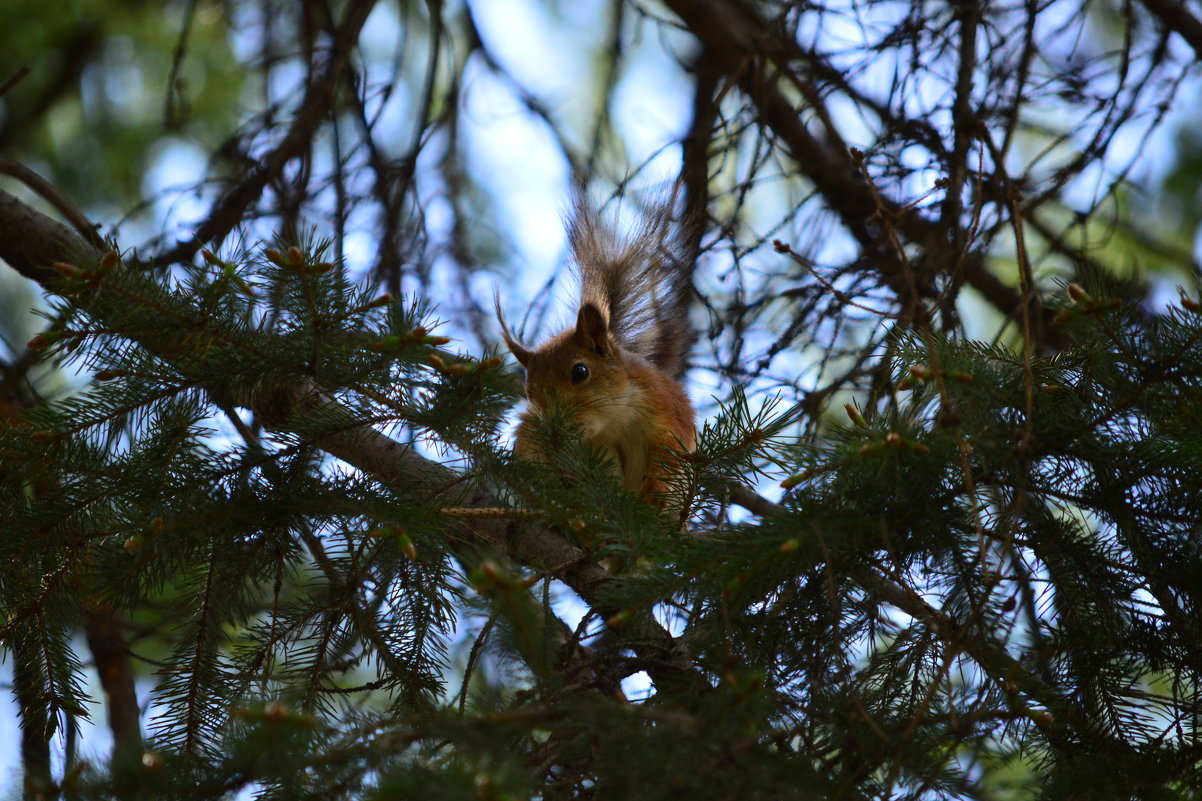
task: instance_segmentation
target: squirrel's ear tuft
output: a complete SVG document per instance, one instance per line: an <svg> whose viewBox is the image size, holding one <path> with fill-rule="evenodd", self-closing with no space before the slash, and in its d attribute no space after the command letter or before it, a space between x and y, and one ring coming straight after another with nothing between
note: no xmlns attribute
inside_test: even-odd
<svg viewBox="0 0 1202 801"><path fill-rule="evenodd" d="M505 332L505 341L508 349L518 362L524 367L528 367L533 354L533 352L523 346L515 340L508 336L508 332Z"/></svg>
<svg viewBox="0 0 1202 801"><path fill-rule="evenodd" d="M508 349L516 359L523 367L527 367L533 353L518 342L511 333L503 316L500 305L499 292L494 291L494 303L496 316L501 327L502 335Z"/></svg>
<svg viewBox="0 0 1202 801"><path fill-rule="evenodd" d="M614 351L609 333L608 321L595 304L586 302L579 309L576 327L574 334L574 340L577 344L602 356L609 356Z"/></svg>

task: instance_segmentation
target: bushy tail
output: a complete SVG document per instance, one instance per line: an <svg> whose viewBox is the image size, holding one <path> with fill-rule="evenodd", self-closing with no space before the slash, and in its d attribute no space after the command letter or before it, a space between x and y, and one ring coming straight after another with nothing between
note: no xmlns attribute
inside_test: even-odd
<svg viewBox="0 0 1202 801"><path fill-rule="evenodd" d="M587 202L582 191L578 191L569 227L569 237L573 262L581 281L581 304L592 303L606 316L609 330L622 348L639 354L670 376L678 379L684 372L686 351L690 341L688 313L692 291L692 265L681 256L681 226L673 221L673 203L669 200L650 209L632 231L623 235L617 232L602 219L598 210Z"/></svg>

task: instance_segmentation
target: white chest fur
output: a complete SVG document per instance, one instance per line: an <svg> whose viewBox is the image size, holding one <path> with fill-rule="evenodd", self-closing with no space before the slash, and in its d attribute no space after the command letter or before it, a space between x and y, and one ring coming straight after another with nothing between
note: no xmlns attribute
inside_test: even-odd
<svg viewBox="0 0 1202 801"><path fill-rule="evenodd" d="M643 399L641 390L632 382L614 396L605 398L581 415L582 437L585 441L602 449L615 460L618 473L627 489L637 492L642 486L649 467L650 449L645 422L637 415Z"/></svg>

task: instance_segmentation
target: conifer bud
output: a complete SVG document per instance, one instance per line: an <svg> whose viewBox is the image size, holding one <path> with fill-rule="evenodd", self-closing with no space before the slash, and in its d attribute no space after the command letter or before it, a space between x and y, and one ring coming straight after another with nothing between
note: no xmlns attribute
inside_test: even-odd
<svg viewBox="0 0 1202 801"><path fill-rule="evenodd" d="M809 478L811 471L807 469L801 472L788 477L781 482L780 485L785 490L791 489Z"/></svg>
<svg viewBox="0 0 1202 801"><path fill-rule="evenodd" d="M304 261L304 255L298 247L294 245L289 247L286 253L285 259L287 267L297 268L303 265Z"/></svg>
<svg viewBox="0 0 1202 801"><path fill-rule="evenodd" d="M1066 294L1073 303L1079 303L1089 298L1089 296L1083 288L1079 284L1075 283L1069 283L1066 287Z"/></svg>
<svg viewBox="0 0 1202 801"><path fill-rule="evenodd" d="M264 250L264 254L267 258L278 266L283 267L287 266L284 261L282 256L279 251L271 248L269 248Z"/></svg>
<svg viewBox="0 0 1202 801"><path fill-rule="evenodd" d="M622 610L609 617L605 622L606 628L614 629L619 628L630 620L632 613L628 610Z"/></svg>
<svg viewBox="0 0 1202 801"><path fill-rule="evenodd" d="M890 447L896 447L902 443L902 437L896 432L889 432L885 438L885 444Z"/></svg>
<svg viewBox="0 0 1202 801"><path fill-rule="evenodd" d="M369 349L376 351L383 351L392 349L396 347L400 344L400 338L394 335L388 335L370 344Z"/></svg>
<svg viewBox="0 0 1202 801"><path fill-rule="evenodd" d="M27 344L28 349L35 352L44 350L64 336L63 332L50 331L34 336Z"/></svg>
<svg viewBox="0 0 1202 801"><path fill-rule="evenodd" d="M797 538L791 538L782 543L778 551L783 554L792 554L799 550L800 546L800 540Z"/></svg>
<svg viewBox="0 0 1202 801"><path fill-rule="evenodd" d="M845 411L850 420L858 427L866 429L868 428L866 421L857 408L852 404L845 404Z"/></svg>
<svg viewBox="0 0 1202 801"><path fill-rule="evenodd" d="M467 375L471 370L471 365L466 363L458 362L450 365L446 368L448 373L457 377L462 377Z"/></svg>
<svg viewBox="0 0 1202 801"><path fill-rule="evenodd" d="M1180 301L1182 307L1187 310L1194 313L1202 313L1202 304L1191 298L1183 296Z"/></svg>
<svg viewBox="0 0 1202 801"><path fill-rule="evenodd" d="M162 767L164 761L157 754L148 751L143 753L141 760L142 766L148 770L156 770Z"/></svg>
<svg viewBox="0 0 1202 801"><path fill-rule="evenodd" d="M119 259L119 255L116 250L108 250L102 257L99 263L100 271L106 273L112 270L117 264Z"/></svg>
<svg viewBox="0 0 1202 801"><path fill-rule="evenodd" d="M76 266L63 262L55 262L51 267L61 276L69 279L77 277L81 271Z"/></svg>
<svg viewBox="0 0 1202 801"><path fill-rule="evenodd" d="M1079 314L1074 310L1065 310L1058 313L1053 317L1051 322L1055 325L1058 325L1066 323L1076 318Z"/></svg>
<svg viewBox="0 0 1202 801"><path fill-rule="evenodd" d="M503 362L502 357L495 355L484 359L481 363L481 369L493 369L499 367Z"/></svg>
<svg viewBox="0 0 1202 801"><path fill-rule="evenodd" d="M510 582L510 578L496 562L490 559L484 560L479 569L480 575L487 580L492 586L509 586Z"/></svg>

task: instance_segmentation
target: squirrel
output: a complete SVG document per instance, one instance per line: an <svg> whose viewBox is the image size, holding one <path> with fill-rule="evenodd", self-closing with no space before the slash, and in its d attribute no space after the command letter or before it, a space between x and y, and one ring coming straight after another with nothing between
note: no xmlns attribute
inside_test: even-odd
<svg viewBox="0 0 1202 801"><path fill-rule="evenodd" d="M630 237L620 238L579 193L568 227L571 263L579 277L580 299L574 327L568 328L534 350L524 346L513 336L501 313L499 295L495 298L496 312L507 347L526 372L525 393L528 403L516 432L515 453L528 459L541 459L536 428L549 409L558 406L579 429L581 439L611 457L624 487L662 509L672 481L660 459L671 451L693 452L695 445L695 411L682 384L688 343L688 309L691 291L691 266L676 256L669 237L672 210L666 205L652 212Z"/></svg>

